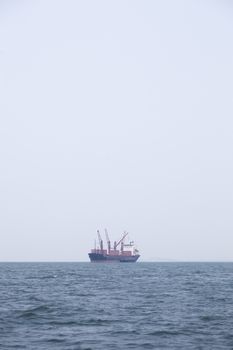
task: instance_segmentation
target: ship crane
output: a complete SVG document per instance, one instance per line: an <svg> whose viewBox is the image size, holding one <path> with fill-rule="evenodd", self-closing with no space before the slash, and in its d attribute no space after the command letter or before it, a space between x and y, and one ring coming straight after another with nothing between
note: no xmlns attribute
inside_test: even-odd
<svg viewBox="0 0 233 350"><path fill-rule="evenodd" d="M121 246L121 252L123 252L123 242L125 238L128 234L128 232L126 232L122 235L124 236L117 242L114 242L114 250L116 250L116 249L120 243L122 243Z"/></svg>
<svg viewBox="0 0 233 350"><path fill-rule="evenodd" d="M105 229L105 233L107 244L108 250L108 254L110 254L111 248L111 241L110 241L107 229Z"/></svg>
<svg viewBox="0 0 233 350"><path fill-rule="evenodd" d="M101 253L103 250L103 241L100 234L99 230L97 230L97 233L100 247Z"/></svg>

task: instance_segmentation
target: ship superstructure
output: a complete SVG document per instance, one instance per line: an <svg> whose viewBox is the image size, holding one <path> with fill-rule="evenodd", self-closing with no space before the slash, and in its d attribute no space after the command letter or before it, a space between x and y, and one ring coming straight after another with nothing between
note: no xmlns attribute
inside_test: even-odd
<svg viewBox="0 0 233 350"><path fill-rule="evenodd" d="M113 246L111 244L108 233L107 229L105 229L105 233L107 246L107 249L104 248L103 240L100 234L99 230L97 231L98 239L98 247L95 241L95 248L88 254L91 262L136 262L140 256L139 252L135 246L133 241L129 241L128 243L125 243L125 240L128 235L128 232L124 232L120 240L118 241L114 241Z"/></svg>

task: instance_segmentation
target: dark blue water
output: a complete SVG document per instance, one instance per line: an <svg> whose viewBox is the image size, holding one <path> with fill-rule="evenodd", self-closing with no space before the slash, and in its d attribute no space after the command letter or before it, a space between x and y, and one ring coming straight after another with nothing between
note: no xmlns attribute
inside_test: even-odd
<svg viewBox="0 0 233 350"><path fill-rule="evenodd" d="M82 350L86 349L233 349L233 263L152 263L118 264L64 263L0 263L0 349L78 349Z"/></svg>

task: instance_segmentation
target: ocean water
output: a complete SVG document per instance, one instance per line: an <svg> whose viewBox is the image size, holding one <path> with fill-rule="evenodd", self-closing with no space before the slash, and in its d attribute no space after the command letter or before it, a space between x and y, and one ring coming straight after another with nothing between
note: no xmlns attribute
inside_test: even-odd
<svg viewBox="0 0 233 350"><path fill-rule="evenodd" d="M233 263L141 263L132 264L53 263L0 263L0 349L6 350L11 349L65 349L83 350L102 349L233 349Z"/></svg>

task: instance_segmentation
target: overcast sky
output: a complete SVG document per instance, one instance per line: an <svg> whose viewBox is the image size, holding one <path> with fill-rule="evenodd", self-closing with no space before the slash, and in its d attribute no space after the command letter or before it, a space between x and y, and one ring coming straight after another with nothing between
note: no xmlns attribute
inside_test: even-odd
<svg viewBox="0 0 233 350"><path fill-rule="evenodd" d="M141 260L165 259L174 260L233 260L233 41L233 6L231 1L165 0L144 1L110 0L77 1L73 0L9 1L0 0L0 261L85 261L96 236L96 229L103 230L106 226L113 240L119 238L124 230L129 231L131 239L136 241L141 254Z"/></svg>

